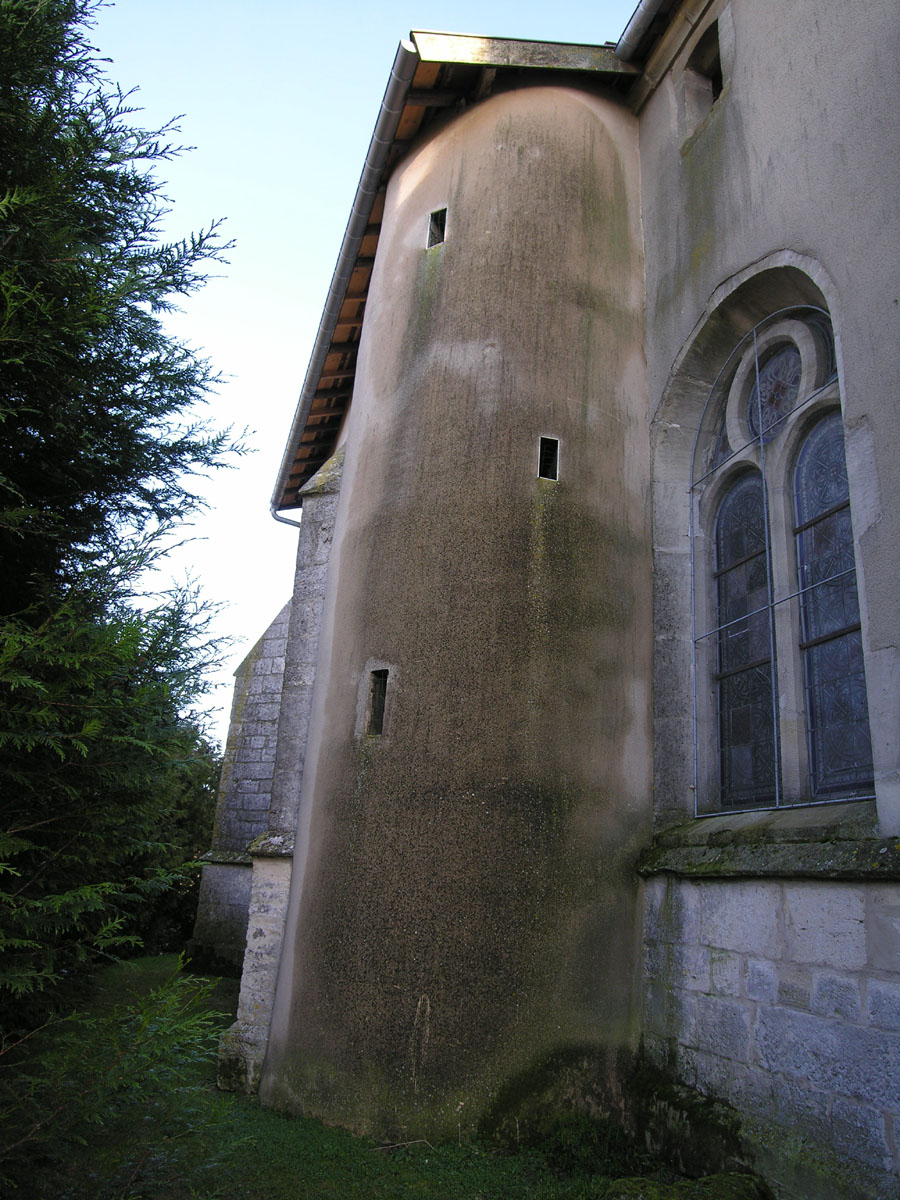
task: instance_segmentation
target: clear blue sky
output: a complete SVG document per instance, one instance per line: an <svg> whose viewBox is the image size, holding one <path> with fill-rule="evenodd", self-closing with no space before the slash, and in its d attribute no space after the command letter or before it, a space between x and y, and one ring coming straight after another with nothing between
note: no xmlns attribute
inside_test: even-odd
<svg viewBox="0 0 900 1200"><path fill-rule="evenodd" d="M618 39L635 6L635 0L519 0L444 0L313 3L309 0L121 0L101 10L91 39L108 63L109 78L126 89L138 87L139 122L153 126L182 113L180 141L196 149L161 170L173 208L167 232L175 238L224 216L226 235L236 241L228 266L172 320L178 335L204 351L226 378L209 410L219 423L251 428L254 453L231 471L217 473L204 488L211 510L188 532L201 539L173 558L169 570L180 579L190 569L209 598L227 605L216 628L240 640L220 677L226 685L231 672L290 595L297 533L268 516L269 500L371 132L398 42L413 28L593 44ZM231 691L222 685L213 697L215 733L224 741Z"/></svg>

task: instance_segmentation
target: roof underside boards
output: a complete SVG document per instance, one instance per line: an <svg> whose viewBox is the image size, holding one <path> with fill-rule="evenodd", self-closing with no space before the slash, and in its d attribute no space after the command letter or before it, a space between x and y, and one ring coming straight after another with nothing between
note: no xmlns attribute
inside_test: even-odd
<svg viewBox="0 0 900 1200"><path fill-rule="evenodd" d="M448 108L460 111L494 92L520 85L527 76L540 72L534 82L563 81L589 87L603 86L627 90L639 70L615 58L612 45L586 46L413 31L410 45L402 42L397 61L413 52L415 67L402 93L402 103L377 189L371 197L358 190L353 213L370 206L351 271L340 295L329 295L333 317L321 324L272 501L273 512L301 506L300 489L334 453L341 425L352 398L358 347L363 325L367 295L378 244L387 180L414 140ZM396 78L393 72L379 121L390 115L387 102ZM347 255L350 227L340 254Z"/></svg>

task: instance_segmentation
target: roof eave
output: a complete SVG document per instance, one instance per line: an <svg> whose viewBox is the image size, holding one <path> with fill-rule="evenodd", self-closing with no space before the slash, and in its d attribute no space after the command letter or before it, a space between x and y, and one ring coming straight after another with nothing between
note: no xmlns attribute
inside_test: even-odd
<svg viewBox="0 0 900 1200"><path fill-rule="evenodd" d="M545 70L586 73L612 81L636 77L639 71L616 57L613 45L593 46L483 37L415 30L398 47L353 204L270 504L273 514L301 506L300 488L333 453L343 416L351 398L355 374L355 360L378 237L372 215L394 152L400 151L421 126L426 110L479 98L489 90L496 71L506 69ZM474 92L444 95L435 85L442 68L458 66L480 69L480 83Z"/></svg>

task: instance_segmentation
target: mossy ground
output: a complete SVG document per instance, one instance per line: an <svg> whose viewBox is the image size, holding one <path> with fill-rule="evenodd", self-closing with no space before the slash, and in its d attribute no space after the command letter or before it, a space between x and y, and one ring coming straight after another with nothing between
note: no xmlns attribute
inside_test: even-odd
<svg viewBox="0 0 900 1200"><path fill-rule="evenodd" d="M598 1158L587 1160L570 1145L571 1129L553 1146L500 1150L478 1143L432 1145L425 1141L386 1146L307 1119L286 1117L260 1107L254 1098L229 1097L222 1113L222 1095L215 1090L212 1061L185 1067L184 1087L194 1089L199 1082L209 1104L208 1128L195 1115L190 1135L197 1142L193 1154L179 1157L176 1169L165 1170L165 1148L126 1184L109 1192L96 1169L101 1157L109 1158L107 1130L99 1129L68 1159L63 1190L52 1193L80 1200L110 1195L151 1200L300 1200L330 1197L348 1199L433 1197L437 1200L620 1200L760 1200L764 1195L748 1177L719 1176L705 1180L676 1180L661 1167L638 1177L614 1179L603 1166L621 1173L622 1161L604 1163L602 1146L593 1142ZM98 975L90 1008L99 1017L134 994L156 987L170 976L177 960L170 956L121 963ZM236 1002L237 982L223 978L203 1002L221 1011L223 1028ZM147 1139L147 1126L158 1118L153 1110L133 1112L133 1133L117 1123L115 1131L125 1155L130 1137ZM41 1200L50 1195L46 1190L31 1194ZM18 1200L26 1200L27 1191L18 1189Z"/></svg>

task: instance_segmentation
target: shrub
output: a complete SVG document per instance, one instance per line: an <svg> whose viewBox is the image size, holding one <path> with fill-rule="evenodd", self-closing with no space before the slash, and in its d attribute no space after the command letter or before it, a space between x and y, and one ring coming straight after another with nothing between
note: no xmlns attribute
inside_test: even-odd
<svg viewBox="0 0 900 1200"><path fill-rule="evenodd" d="M231 1101L215 1093L209 1081L208 1063L214 1055L223 1017L205 1005L212 984L183 974L179 968L164 984L103 1015L74 1014L50 1022L35 1033L2 1050L0 1077L0 1186L20 1197L57 1197L61 1200L98 1200L122 1196L176 1196L179 1178L217 1164L216 1141L225 1148L232 1139L222 1136Z"/></svg>

